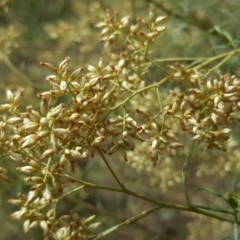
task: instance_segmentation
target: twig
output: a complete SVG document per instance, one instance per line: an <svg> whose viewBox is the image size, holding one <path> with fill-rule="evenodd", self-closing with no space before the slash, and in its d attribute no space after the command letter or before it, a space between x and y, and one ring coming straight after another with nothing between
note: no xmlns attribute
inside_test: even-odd
<svg viewBox="0 0 240 240"><path fill-rule="evenodd" d="M65 177L72 181L77 182L85 186L93 188L111 191L115 192L119 192L131 196L150 202L163 208L167 208L185 211L192 212L207 216L223 221L231 223L235 223L235 220L228 219L226 218L213 213L208 212L204 210L197 208L193 208L192 206L188 206L160 201L154 199L131 191L125 188L126 189L121 189L104 186L91 183L80 180L70 176L66 174L55 174L57 175Z"/></svg>
<svg viewBox="0 0 240 240"><path fill-rule="evenodd" d="M113 176L118 183L120 185L121 189L125 189L124 185L122 184L118 178L115 173L112 169L107 160L102 152L98 147L97 149L98 151L105 163Z"/></svg>
<svg viewBox="0 0 240 240"><path fill-rule="evenodd" d="M133 224L135 222L151 213L161 208L162 207L156 206L148 210L144 211L139 214L134 216L135 217L130 218L123 222L110 228L103 232L99 234L95 237L89 238L92 240L96 240L106 236L107 235L113 232L114 231L115 231L121 227L125 225Z"/></svg>
<svg viewBox="0 0 240 240"><path fill-rule="evenodd" d="M184 190L185 196L189 205L192 206L194 206L191 203L190 199L188 195L187 188L187 177L186 177L188 166L191 156L194 146L195 142L193 142L189 151L188 157L187 157L186 161L185 161L183 166L182 175Z"/></svg>

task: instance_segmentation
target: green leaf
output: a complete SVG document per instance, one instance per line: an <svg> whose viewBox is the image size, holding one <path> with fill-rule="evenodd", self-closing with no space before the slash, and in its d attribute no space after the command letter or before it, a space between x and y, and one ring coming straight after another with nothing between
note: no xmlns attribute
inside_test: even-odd
<svg viewBox="0 0 240 240"><path fill-rule="evenodd" d="M214 26L214 29L219 35L220 36L228 41L230 45L234 48L236 47L235 41L234 40L230 34L228 34L230 33L224 30L218 26Z"/></svg>
<svg viewBox="0 0 240 240"><path fill-rule="evenodd" d="M227 200L223 195L218 192L208 188L199 188L199 190L204 190L211 193L212 194L225 200L226 202Z"/></svg>

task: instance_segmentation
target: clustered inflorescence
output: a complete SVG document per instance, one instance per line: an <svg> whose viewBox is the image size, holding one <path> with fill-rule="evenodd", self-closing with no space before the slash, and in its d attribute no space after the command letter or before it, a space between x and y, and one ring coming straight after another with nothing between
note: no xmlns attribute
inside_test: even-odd
<svg viewBox="0 0 240 240"><path fill-rule="evenodd" d="M206 150L211 149L226 150L225 145L231 131L229 124L239 121L238 113L240 96L239 92L240 80L234 76L229 75L208 77L195 69L190 69L178 64L170 67L170 72L165 81L159 81L149 86L145 80L149 64L156 64L150 54L151 45L165 28L161 25L165 17L155 17L151 11L147 20L139 19L136 25L130 25L131 19L127 17L120 19L117 13L114 17L107 11L106 18L96 26L102 28L101 39L109 53L108 58L109 64L103 65L107 60L101 59L96 67L91 65L71 71L68 65L71 58L67 58L57 66L44 62L40 64L52 73L45 80L50 86L50 90L39 93L40 105L38 110L29 105L24 112L20 107L23 91L18 92L6 91L8 102L0 105L0 150L3 157L9 157L18 164L17 171L27 175L25 181L31 185L27 195L20 193L17 199L9 199L11 203L19 206L20 210L12 214L12 218L24 220L24 228L26 232L35 227L40 226L44 231L46 237L57 239L84 239L84 236L90 236L98 225L97 223L91 224L93 217L83 220L74 212L56 219L56 204L64 193L64 187L78 181L71 176L77 171L76 162L81 161L88 161L95 156L99 157L103 156L108 157L115 153L120 153L123 159L130 162L133 167L137 168L141 162L146 162L147 171L152 171L152 166L162 161L164 156L165 163L171 165L170 157L176 155L176 149L184 148L184 142L179 140L184 136L189 136L192 141L199 144L204 143ZM164 93L158 91L162 84L171 81L179 87ZM165 175L169 176L168 185L181 181L180 174L172 176L169 166ZM116 41L122 41L123 52L110 52ZM11 182L1 168L0 175L2 181ZM149 104L145 101L154 101L152 109L143 107ZM143 102L139 106L136 99ZM161 173L155 173L162 178Z"/></svg>

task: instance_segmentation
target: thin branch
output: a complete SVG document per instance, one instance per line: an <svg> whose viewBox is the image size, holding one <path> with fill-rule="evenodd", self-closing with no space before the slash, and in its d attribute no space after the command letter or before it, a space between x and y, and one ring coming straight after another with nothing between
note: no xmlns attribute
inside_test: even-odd
<svg viewBox="0 0 240 240"><path fill-rule="evenodd" d="M238 48L238 49L224 53L220 54L219 55L208 58L207 60L202 63L201 63L192 69L196 70L200 69L209 64L219 59L224 58L229 55L231 55L231 57L236 54L240 52L240 48ZM219 65L218 67L221 65L217 64Z"/></svg>
<svg viewBox="0 0 240 240"><path fill-rule="evenodd" d="M234 240L238 240L239 239L238 236L239 236L238 231L238 227L237 223L234 223L233 228L234 236Z"/></svg>
<svg viewBox="0 0 240 240"><path fill-rule="evenodd" d="M117 230L121 227L125 225L133 224L135 222L151 213L161 208L162 207L156 206L148 210L144 211L139 214L134 216L119 224L114 226L99 234L95 237L89 238L92 240L96 240L106 236L107 235Z"/></svg>
<svg viewBox="0 0 240 240"><path fill-rule="evenodd" d="M126 218L127 217L122 214L117 214L117 213L106 209L102 207L101 208L85 201L78 198L68 198L67 200L67 204L76 204L82 208L86 209L91 212L94 212L94 214L99 214L103 215L107 217L111 217L115 221L124 221ZM135 227L144 231L144 232L152 235L157 234L157 231L154 230L149 228L148 226L144 225L144 223L136 222L134 225Z"/></svg>
<svg viewBox="0 0 240 240"><path fill-rule="evenodd" d="M193 142L189 151L188 157L187 158L185 162L184 163L182 172L182 176L184 189L184 193L188 203L190 206L194 206L191 203L190 199L188 195L187 188L187 180L186 173L187 175L188 166L192 153L195 143L196 142Z"/></svg>
<svg viewBox="0 0 240 240"><path fill-rule="evenodd" d="M155 84L150 85L137 90L124 100L115 106L111 108L109 112L100 120L100 122L107 118L107 116L111 114L113 111L122 106L126 103L131 99L140 93L144 92L150 89L156 88L163 84L164 83L168 80L169 80L169 77L167 77L160 80L160 81Z"/></svg>
<svg viewBox="0 0 240 240"><path fill-rule="evenodd" d="M121 189L125 189L124 185L120 182L120 181L111 167L108 162L101 150L98 148L97 149L98 151L105 163L113 176L118 183L121 188Z"/></svg>
<svg viewBox="0 0 240 240"><path fill-rule="evenodd" d="M204 74L205 77L211 73L212 72L216 70L221 66L234 55L234 52L232 52L228 55L212 68L207 71L208 72Z"/></svg>
<svg viewBox="0 0 240 240"><path fill-rule="evenodd" d="M70 195L75 192L79 191L79 190L84 188L83 184L82 186L80 186L62 195L58 198L55 200L58 201L68 196L69 195Z"/></svg>
<svg viewBox="0 0 240 240"><path fill-rule="evenodd" d="M206 206L198 205L194 205L194 207L203 209L211 211L224 213L234 215L234 213L220 208L214 208Z"/></svg>
<svg viewBox="0 0 240 240"><path fill-rule="evenodd" d="M74 182L77 182L87 187L88 187L105 190L116 192L118 192L144 200L148 202L150 202L163 208L167 208L185 211L196 213L214 218L223 221L231 223L235 223L235 220L231 220L227 218L218 215L198 208L193 208L192 206L188 206L160 201L157 200L131 191L125 188L126 189L121 189L104 186L91 183L80 180L70 176L66 174L55 174L60 176L65 177Z"/></svg>

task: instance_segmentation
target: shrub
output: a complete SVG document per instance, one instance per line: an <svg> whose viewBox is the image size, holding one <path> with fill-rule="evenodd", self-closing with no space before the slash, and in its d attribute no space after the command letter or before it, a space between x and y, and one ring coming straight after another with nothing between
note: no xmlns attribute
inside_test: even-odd
<svg viewBox="0 0 240 240"><path fill-rule="evenodd" d="M237 191L239 162L238 137L236 133L239 121L240 79L231 73L223 73L219 70L229 59L233 58L240 52L237 48L211 57L199 58L158 58L158 41L167 31L165 25L167 21L165 16L158 16L150 9L148 15L140 18L122 17L117 13L107 10L101 22L94 25L101 30L100 40L103 44L100 61L93 57L96 64L87 64L72 70L70 57L66 57L58 66L47 62L40 63L50 74L45 79L46 85L35 83L16 69L7 56L15 46L16 30L8 29L14 33L1 43L11 43L1 53L2 59L19 77L25 80L27 95L24 100L24 90L19 87L6 87L6 102L0 105L0 146L2 165L0 169L0 178L3 184L21 181L23 186L17 196L7 201L19 208L10 215L13 219L22 220L25 233L39 227L43 232L42 239L100 239L126 225L137 223L147 215L170 209L181 211L184 218L193 219L193 213L198 215L198 219L187 223L190 233L187 239L200 239L210 235L214 237L232 234L237 240L239 220L239 202ZM47 23L44 27L53 39L57 39L60 48L67 49L72 41L81 42L84 35L87 40L91 32L78 35L68 23L61 21L57 25ZM129 207L134 215L112 226L99 216L107 214L99 205L99 195L107 205ZM94 202L97 217L87 210L86 195ZM236 46L230 35L216 27L216 32L228 42ZM119 194L135 198L127 204L117 204ZM234 175L238 176L233 189L226 183ZM211 228L204 227L202 233L198 233L198 226L204 225L204 221L209 221ZM90 53L91 49L87 42L78 51ZM25 104L29 95L33 101L32 105ZM140 200L145 203L139 207L132 205ZM92 9L100 9L100 4L94 3ZM38 88L37 100L31 95ZM79 213L78 206L83 204L83 211ZM149 205L154 205L147 210L139 210ZM169 237L174 229L165 232ZM222 230L214 232L222 223ZM208 182L213 176L215 181ZM130 215L126 210L123 215ZM172 212L166 212L167 217ZM59 39L63 35L66 39ZM114 200L107 200L110 196ZM161 64L168 62L167 66ZM214 198L214 202L209 201Z"/></svg>

